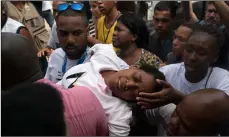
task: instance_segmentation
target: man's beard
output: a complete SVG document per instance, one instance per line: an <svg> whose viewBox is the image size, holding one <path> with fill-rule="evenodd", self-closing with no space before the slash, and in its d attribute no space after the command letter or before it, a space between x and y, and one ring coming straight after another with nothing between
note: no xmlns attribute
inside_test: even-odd
<svg viewBox="0 0 229 137"><path fill-rule="evenodd" d="M71 45L67 45L64 49L65 52L68 57L74 59L78 59L83 55L86 50L87 46L81 46Z"/></svg>

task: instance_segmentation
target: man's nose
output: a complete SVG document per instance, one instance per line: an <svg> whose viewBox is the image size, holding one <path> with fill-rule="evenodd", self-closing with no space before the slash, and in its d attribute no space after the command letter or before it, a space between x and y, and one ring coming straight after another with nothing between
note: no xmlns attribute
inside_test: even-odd
<svg viewBox="0 0 229 137"><path fill-rule="evenodd" d="M75 42L74 36L71 34L69 34L67 38L67 44L74 44Z"/></svg>

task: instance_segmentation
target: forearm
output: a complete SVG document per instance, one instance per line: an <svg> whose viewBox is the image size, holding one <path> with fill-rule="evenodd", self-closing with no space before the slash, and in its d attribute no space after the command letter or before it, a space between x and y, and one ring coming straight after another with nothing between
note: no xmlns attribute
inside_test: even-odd
<svg viewBox="0 0 229 137"><path fill-rule="evenodd" d="M190 22L197 22L198 20L198 19L194 12L193 11L192 2L190 1L183 1L182 4L183 10L185 21Z"/></svg>
<svg viewBox="0 0 229 137"><path fill-rule="evenodd" d="M228 26L229 24L229 16L228 18L229 12L229 6L223 1L214 1L214 6L216 7L217 11L218 12L220 17L223 22L224 25Z"/></svg>
<svg viewBox="0 0 229 137"><path fill-rule="evenodd" d="M186 95L181 92L177 90L175 92L175 96L173 100L170 102L176 104L176 105L179 104L184 98L185 96Z"/></svg>

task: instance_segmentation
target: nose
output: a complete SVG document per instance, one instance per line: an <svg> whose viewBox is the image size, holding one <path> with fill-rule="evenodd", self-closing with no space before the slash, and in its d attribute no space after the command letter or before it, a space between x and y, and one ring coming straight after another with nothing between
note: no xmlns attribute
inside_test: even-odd
<svg viewBox="0 0 229 137"><path fill-rule="evenodd" d="M158 28L162 28L163 26L162 22L160 20L157 25Z"/></svg>
<svg viewBox="0 0 229 137"><path fill-rule="evenodd" d="M216 13L215 12L211 12L210 15L211 17L215 17L216 15Z"/></svg>
<svg viewBox="0 0 229 137"><path fill-rule="evenodd" d="M68 45L73 44L74 44L75 40L73 35L71 34L69 34L67 38L67 44L70 44Z"/></svg>
<svg viewBox="0 0 229 137"><path fill-rule="evenodd" d="M113 36L117 36L117 30L114 30L113 35Z"/></svg>
<svg viewBox="0 0 229 137"><path fill-rule="evenodd" d="M102 1L98 1L98 3L100 6L103 2Z"/></svg>
<svg viewBox="0 0 229 137"><path fill-rule="evenodd" d="M197 53L193 52L191 53L190 54L189 59L192 60L196 60L196 54Z"/></svg>

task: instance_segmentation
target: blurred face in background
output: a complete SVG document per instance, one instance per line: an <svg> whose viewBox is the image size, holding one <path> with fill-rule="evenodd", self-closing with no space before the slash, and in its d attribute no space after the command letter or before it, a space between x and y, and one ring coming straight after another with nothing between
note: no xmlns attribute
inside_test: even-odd
<svg viewBox="0 0 229 137"><path fill-rule="evenodd" d="M99 5L97 1L91 1L89 2L90 6L90 10L92 14L92 15L95 19L99 19L102 15L102 14L99 9Z"/></svg>
<svg viewBox="0 0 229 137"><path fill-rule="evenodd" d="M212 3L209 3L207 7L207 9L205 15L205 22L209 24L214 24L219 25L220 23L220 17L215 7Z"/></svg>
<svg viewBox="0 0 229 137"><path fill-rule="evenodd" d="M65 1L59 1L55 0L55 2L54 0L52 5L53 7L53 16L56 17L57 13L57 6L60 4L65 3Z"/></svg>
<svg viewBox="0 0 229 137"><path fill-rule="evenodd" d="M185 46L192 31L191 29L185 26L181 25L177 30L175 30L174 36L173 38L172 51L175 56L177 56L181 57L183 55L184 47Z"/></svg>
<svg viewBox="0 0 229 137"><path fill-rule="evenodd" d="M109 15L114 7L116 6L116 2L114 1L98 1L99 7L100 12L105 15Z"/></svg>
<svg viewBox="0 0 229 137"><path fill-rule="evenodd" d="M162 34L167 33L169 30L170 23L172 22L172 18L170 13L171 12L166 10L162 11L157 10L154 12L153 19L153 24L156 30L160 35L160 33Z"/></svg>

